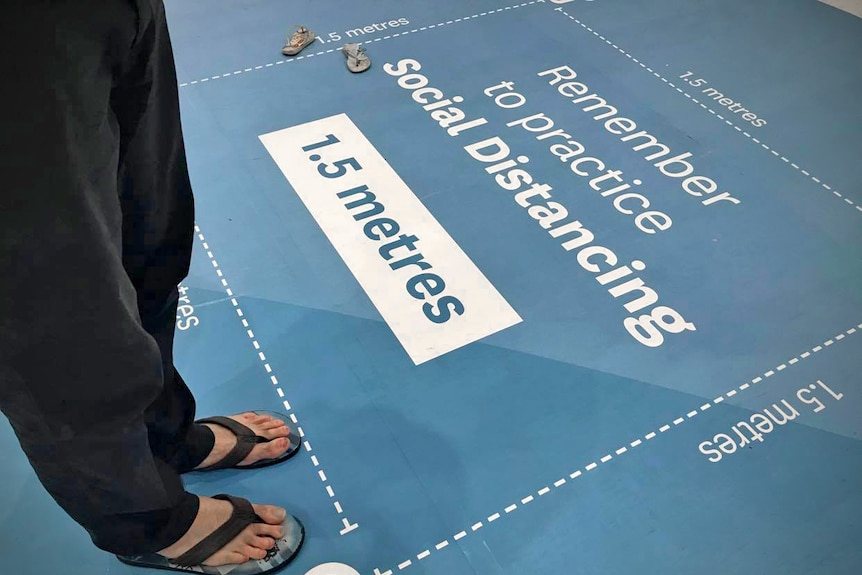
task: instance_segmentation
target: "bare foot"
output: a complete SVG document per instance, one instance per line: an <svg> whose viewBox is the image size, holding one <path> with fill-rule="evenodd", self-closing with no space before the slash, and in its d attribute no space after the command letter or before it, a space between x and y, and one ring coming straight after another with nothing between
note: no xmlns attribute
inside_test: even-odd
<svg viewBox="0 0 862 575"><path fill-rule="evenodd" d="M250 525L224 547L204 561L204 565L215 566L243 563L251 559L263 559L267 553L284 534L281 525L286 512L283 508L265 505L253 505L254 511L267 523L258 523ZM158 552L169 559L176 559L212 533L229 519L233 511L233 507L230 502L206 497L199 497L200 505L198 513L191 527L177 542Z"/></svg>
<svg viewBox="0 0 862 575"><path fill-rule="evenodd" d="M237 465L249 465L261 460L279 457L289 449L291 443L287 438L291 431L280 419L265 415L258 415L254 413L245 413L228 417L251 429L257 435L272 440L265 443L260 443L256 445L245 459ZM207 467L221 461L237 443L236 435L228 429L219 425L207 423L205 425L211 429L215 436L215 444L213 449L204 461L194 469Z"/></svg>

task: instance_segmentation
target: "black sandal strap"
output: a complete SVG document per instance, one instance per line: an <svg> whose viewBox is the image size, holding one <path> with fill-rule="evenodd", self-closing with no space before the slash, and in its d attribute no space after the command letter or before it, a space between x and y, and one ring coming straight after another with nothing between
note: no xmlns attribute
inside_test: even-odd
<svg viewBox="0 0 862 575"><path fill-rule="evenodd" d="M172 561L176 564L183 567L192 567L200 565L207 559L224 547L244 530L247 526L259 522L263 524L263 520L256 515L250 502L242 498L222 494L212 497L216 499L227 500L233 505L233 513L229 519L212 533L188 551Z"/></svg>
<svg viewBox="0 0 862 575"><path fill-rule="evenodd" d="M232 449L223 459L216 463L205 468L207 470L213 470L231 468L235 466L246 458L260 440L251 429L231 418L219 416L215 416L195 421L199 424L209 423L219 425L228 429L236 436L237 443Z"/></svg>

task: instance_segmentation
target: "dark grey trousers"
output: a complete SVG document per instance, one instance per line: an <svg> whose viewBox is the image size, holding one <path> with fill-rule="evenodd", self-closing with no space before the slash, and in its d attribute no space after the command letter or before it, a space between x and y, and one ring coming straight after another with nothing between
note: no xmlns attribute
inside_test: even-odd
<svg viewBox="0 0 862 575"><path fill-rule="evenodd" d="M175 69L162 0L4 0L0 20L0 305L0 403L42 484L60 506L89 532L97 547L122 555L157 551L174 542L188 529L198 510L198 499L185 491L179 474L200 463L214 444L210 430L194 425L195 399L173 366L172 355L178 283L187 275L193 242L194 209L181 130Z"/></svg>

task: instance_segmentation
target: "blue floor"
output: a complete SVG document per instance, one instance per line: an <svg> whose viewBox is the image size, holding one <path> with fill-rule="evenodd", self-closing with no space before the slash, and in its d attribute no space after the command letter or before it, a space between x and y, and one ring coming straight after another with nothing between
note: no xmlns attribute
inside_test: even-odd
<svg viewBox="0 0 862 575"><path fill-rule="evenodd" d="M167 6L177 63L186 143L197 200L198 243L178 322L176 361L205 415L261 408L285 411L294 417L306 440L299 458L255 473L227 471L186 480L189 490L204 495L225 492L286 507L307 525L304 551L284 573L304 575L320 564L338 562L363 575L737 574L858 575L862 564L862 251L862 19L813 0L578 0L513 4L497 1L169 0ZM381 306L392 304L410 329L429 330L421 313L381 299L355 274L356 257L376 256L377 244L352 243L338 252L329 234L349 233L331 222L358 220L358 212L313 216L301 192L315 194L315 178L283 173L259 136L302 125L309 134L327 118L344 114L369 144L361 149L319 148L327 163L345 150L363 164L377 153L445 231L487 280L486 292L448 276L449 289L465 294L466 311L447 322L454 329L491 290L522 320L424 361L414 361L410 337L399 337ZM44 493L5 422L1 422L0 573L20 575L146 574L99 551ZM414 99L422 76L475 123L454 136ZM294 59L279 56L285 32L302 22L323 37ZM347 40L363 42L374 65L364 74L350 74L338 49ZM505 188L497 177L519 167L532 178ZM575 220L594 237L550 233ZM613 289L636 278L654 294ZM532 183L546 184L544 195L517 196ZM646 138L624 140L642 130L667 148L648 147ZM493 138L511 151L491 161ZM601 275L625 265L629 273L601 282ZM317 575L346 575L334 567Z"/></svg>

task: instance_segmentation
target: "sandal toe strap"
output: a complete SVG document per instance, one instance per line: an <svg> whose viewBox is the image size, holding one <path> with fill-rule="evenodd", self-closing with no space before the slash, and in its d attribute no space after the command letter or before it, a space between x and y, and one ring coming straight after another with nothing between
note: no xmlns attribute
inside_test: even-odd
<svg viewBox="0 0 862 575"><path fill-rule="evenodd" d="M188 551L173 561L177 565L184 567L193 567L201 564L207 559L220 550L237 536L248 526L257 522L264 522L255 513L251 504L248 500L223 494L212 497L216 499L227 500L233 505L233 512L230 518L212 533Z"/></svg>
<svg viewBox="0 0 862 575"><path fill-rule="evenodd" d="M230 468L235 466L247 457L257 443L262 442L266 440L257 436L251 429L231 418L219 416L216 416L196 421L197 424L212 423L227 428L236 436L237 443L227 455L221 460L207 468L211 470Z"/></svg>

